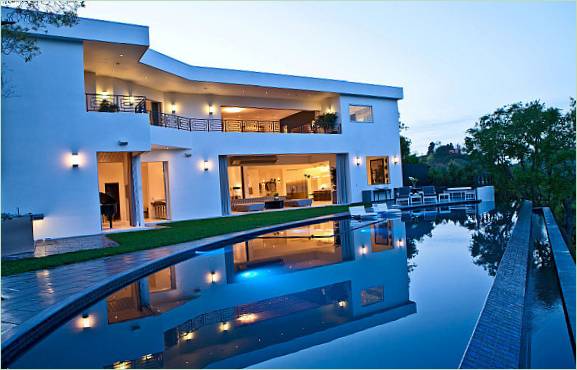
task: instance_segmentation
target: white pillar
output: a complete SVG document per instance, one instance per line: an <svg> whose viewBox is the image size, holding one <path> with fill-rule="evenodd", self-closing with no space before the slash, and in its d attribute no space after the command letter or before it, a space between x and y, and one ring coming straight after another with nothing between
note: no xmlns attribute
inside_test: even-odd
<svg viewBox="0 0 577 370"><path fill-rule="evenodd" d="M131 159L132 189L132 200L133 222L136 227L145 225L144 218L144 210L142 202L143 197L142 194L142 183L141 162L141 158L140 154L133 153Z"/></svg>

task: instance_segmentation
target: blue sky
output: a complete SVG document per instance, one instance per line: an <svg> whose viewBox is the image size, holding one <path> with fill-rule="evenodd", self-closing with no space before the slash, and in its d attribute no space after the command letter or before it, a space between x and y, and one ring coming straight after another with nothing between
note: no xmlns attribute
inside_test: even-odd
<svg viewBox="0 0 577 370"><path fill-rule="evenodd" d="M462 143L467 128L472 127L478 117L508 103L538 99L555 106L566 108L570 97L576 95L576 10L573 2L243 2L88 2L80 12L80 16L149 25L151 46L158 51L193 65L218 67L321 77L404 87L405 99L399 103L401 119L410 127L405 134L413 140L413 149L424 153L430 141Z"/></svg>

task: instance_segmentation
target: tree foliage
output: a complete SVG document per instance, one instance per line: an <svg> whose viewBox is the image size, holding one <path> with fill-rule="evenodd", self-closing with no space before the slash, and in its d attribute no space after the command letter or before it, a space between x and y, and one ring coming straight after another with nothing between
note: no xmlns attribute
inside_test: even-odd
<svg viewBox="0 0 577 370"><path fill-rule="evenodd" d="M60 27L65 26L71 27L78 22L77 10L85 5L83 1L2 1L1 6L10 9L3 9L2 14L1 28L2 42L2 54L6 55L13 54L19 55L27 62L41 53L36 38L30 37L28 32L47 32L47 27L50 26Z"/></svg>
<svg viewBox="0 0 577 370"><path fill-rule="evenodd" d="M472 159L490 173L500 196L509 199L530 199L537 205L545 205L551 207L558 219L562 220L566 231L574 239L575 222L574 218L575 200L575 100L571 99L570 109L566 112L554 107L548 107L540 101L534 101L526 104L518 103L502 107L491 114L481 117L474 127L468 130L465 141L466 149Z"/></svg>

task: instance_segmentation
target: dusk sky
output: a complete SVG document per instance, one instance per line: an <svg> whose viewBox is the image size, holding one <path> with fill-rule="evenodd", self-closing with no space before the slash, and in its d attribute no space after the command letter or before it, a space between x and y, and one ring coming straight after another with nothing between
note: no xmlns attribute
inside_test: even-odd
<svg viewBox="0 0 577 370"><path fill-rule="evenodd" d="M473 126L477 118L509 103L539 99L550 105L566 108L576 89L576 11L574 2L487 3L483 2L178 2L88 2L79 15L86 17L146 25L150 27L150 42L153 49L192 65L238 69L318 77L403 87L405 98L399 103L401 119L410 129L405 133L413 142L413 150L423 153L431 141L462 143L466 129Z"/></svg>

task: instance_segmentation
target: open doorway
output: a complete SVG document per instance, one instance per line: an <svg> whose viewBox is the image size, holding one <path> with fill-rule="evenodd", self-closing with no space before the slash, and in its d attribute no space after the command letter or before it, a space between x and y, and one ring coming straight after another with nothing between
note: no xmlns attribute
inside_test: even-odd
<svg viewBox="0 0 577 370"><path fill-rule="evenodd" d="M141 169L142 175L142 185L143 203L145 222L149 222L160 221L170 219L170 209L168 191L168 162L144 162Z"/></svg>
<svg viewBox="0 0 577 370"><path fill-rule="evenodd" d="M98 170L98 183L100 203L101 222L102 230L127 228L132 225L132 201L131 196L132 192L131 169L131 153L121 152L101 152L97 154Z"/></svg>
<svg viewBox="0 0 577 370"><path fill-rule="evenodd" d="M231 211L236 212L247 212L265 209L293 207L321 206L337 203L336 194L336 154L313 154L311 155L269 155L235 156L229 157L228 172L229 191L231 202Z"/></svg>

